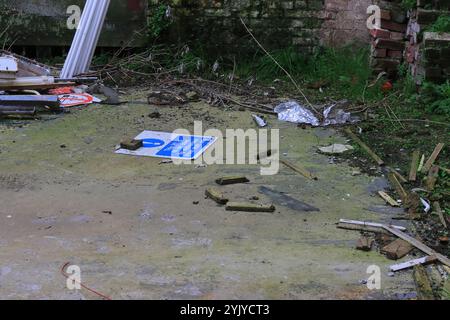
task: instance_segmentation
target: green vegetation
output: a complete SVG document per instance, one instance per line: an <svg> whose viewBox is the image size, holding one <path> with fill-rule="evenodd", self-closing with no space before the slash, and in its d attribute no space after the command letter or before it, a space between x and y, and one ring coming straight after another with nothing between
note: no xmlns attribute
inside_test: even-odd
<svg viewBox="0 0 450 320"><path fill-rule="evenodd" d="M369 52L365 49L360 49L356 50L349 47L337 49L327 48L313 55L306 55L293 48L285 49L273 52L272 55L284 69L290 73L298 82L306 84L321 83L331 92L338 93L348 99L361 100L372 100L381 98L382 94L378 85L368 88L368 84L372 75L372 71L369 65ZM255 57L252 61L242 63L238 66L236 74L242 78L252 76L264 83L268 83L274 80L274 76L284 80L286 77L283 71L266 55L262 55Z"/></svg>
<svg viewBox="0 0 450 320"><path fill-rule="evenodd" d="M415 8L417 3L417 0L402 0L401 4L403 8L408 10L411 9Z"/></svg>
<svg viewBox="0 0 450 320"><path fill-rule="evenodd" d="M450 32L450 16L448 15L440 15L436 21L429 27L425 30L427 31L432 32L437 32L441 33Z"/></svg>
<svg viewBox="0 0 450 320"><path fill-rule="evenodd" d="M148 19L148 33L150 38L156 38L172 24L172 20L167 16L167 12L168 8L166 5L162 4L158 6L154 12L152 12Z"/></svg>
<svg viewBox="0 0 450 320"><path fill-rule="evenodd" d="M420 97L425 105L427 105L427 111L448 116L450 117L450 80L445 83L440 85L429 83L424 83L422 88Z"/></svg>

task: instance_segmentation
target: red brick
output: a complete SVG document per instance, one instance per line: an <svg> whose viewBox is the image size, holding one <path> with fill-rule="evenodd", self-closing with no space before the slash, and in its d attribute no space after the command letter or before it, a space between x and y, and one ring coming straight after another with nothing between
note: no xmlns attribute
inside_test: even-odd
<svg viewBox="0 0 450 320"><path fill-rule="evenodd" d="M377 39L375 42L375 48L384 49L396 50L403 51L405 46L405 42L401 41L392 40L388 39Z"/></svg>
<svg viewBox="0 0 450 320"><path fill-rule="evenodd" d="M390 34L390 38L393 40L404 40L405 36L405 34L400 32L391 32Z"/></svg>
<svg viewBox="0 0 450 320"><path fill-rule="evenodd" d="M381 29L371 29L370 32L371 36L375 38L380 38L389 39L391 38L390 31Z"/></svg>
<svg viewBox="0 0 450 320"><path fill-rule="evenodd" d="M381 19L388 20L390 21L391 19L391 12L388 10L383 10L382 8L381 13Z"/></svg>
<svg viewBox="0 0 450 320"><path fill-rule="evenodd" d="M403 51L397 50L388 50L387 52L387 56L392 58L396 58L401 59L403 56Z"/></svg>
<svg viewBox="0 0 450 320"><path fill-rule="evenodd" d="M386 20L381 19L381 27L382 29L386 29L391 31L402 32L402 33L406 32L407 26L406 24L401 24Z"/></svg>
<svg viewBox="0 0 450 320"><path fill-rule="evenodd" d="M379 49L373 48L372 52L372 56L378 58L383 58L387 56L387 49Z"/></svg>

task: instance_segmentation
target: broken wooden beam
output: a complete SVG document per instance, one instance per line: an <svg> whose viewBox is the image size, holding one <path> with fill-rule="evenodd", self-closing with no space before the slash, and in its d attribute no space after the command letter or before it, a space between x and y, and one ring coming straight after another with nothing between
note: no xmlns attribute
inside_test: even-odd
<svg viewBox="0 0 450 320"><path fill-rule="evenodd" d="M419 150L415 150L413 153L412 158L409 176L409 181L414 182L417 180L417 174L419 165L420 157L421 154Z"/></svg>
<svg viewBox="0 0 450 320"><path fill-rule="evenodd" d="M317 176L314 175L310 172L302 167L298 165L296 165L288 161L284 160L280 160L281 163L293 170L299 174L309 179L314 180L318 180Z"/></svg>
<svg viewBox="0 0 450 320"><path fill-rule="evenodd" d="M424 257L417 259L416 259L398 264L390 266L390 271L395 272L406 269L411 268L417 265L423 265L429 263L434 262L437 260L435 256L426 256L428 257Z"/></svg>
<svg viewBox="0 0 450 320"><path fill-rule="evenodd" d="M391 197L385 192L383 191L379 191L378 193L383 200L384 200L390 205L394 207L400 207L400 204Z"/></svg>
<svg viewBox="0 0 450 320"><path fill-rule="evenodd" d="M408 180L401 174L397 171L392 169L391 172L396 176L399 181L399 182L404 183L408 182Z"/></svg>
<svg viewBox="0 0 450 320"><path fill-rule="evenodd" d="M247 178L242 176L233 176L231 177L224 177L216 180L216 183L219 185L223 185L221 186L236 184L247 183L251 181Z"/></svg>
<svg viewBox="0 0 450 320"><path fill-rule="evenodd" d="M375 162L380 166L382 166L386 163L374 152L358 137L354 134L350 128L346 128L345 131L352 139L355 142L370 155Z"/></svg>
<svg viewBox="0 0 450 320"><path fill-rule="evenodd" d="M411 252L414 248L410 243L402 239L397 239L391 243L381 249L380 252L386 255L388 259L395 260L401 259L402 258Z"/></svg>
<svg viewBox="0 0 450 320"><path fill-rule="evenodd" d="M224 205L228 203L229 201L229 199L225 198L225 196L218 190L214 188L209 188L205 191L205 195L217 203L221 205Z"/></svg>
<svg viewBox="0 0 450 320"><path fill-rule="evenodd" d="M252 212L268 212L273 213L276 209L274 205L265 205L248 203L228 202L226 209L227 211L231 211Z"/></svg>
<svg viewBox="0 0 450 320"><path fill-rule="evenodd" d="M371 251L373 244L374 240L369 237L363 236L358 239L358 240L356 248L357 250L366 251L366 252Z"/></svg>
<svg viewBox="0 0 450 320"><path fill-rule="evenodd" d="M447 225L446 221L444 217L444 215L440 206L439 201L438 203L437 201L433 203L434 212L435 211L444 227L447 229Z"/></svg>
<svg viewBox="0 0 450 320"><path fill-rule="evenodd" d="M384 225L383 228L388 231L400 238L408 242L415 247L425 253L431 256L432 255L436 256L436 257L439 261L445 265L450 267L450 259L449 259L441 254L438 253L418 240L406 234L400 230L394 228L390 226Z"/></svg>
<svg viewBox="0 0 450 320"><path fill-rule="evenodd" d="M425 164L422 169L422 173L425 174L429 171L435 162L438 157L444 146L444 143L439 143L435 148L432 154Z"/></svg>
<svg viewBox="0 0 450 320"><path fill-rule="evenodd" d="M435 299L431 283L428 275L426 270L421 264L414 266L414 269L413 276L416 286L418 297L421 300L435 300Z"/></svg>
<svg viewBox="0 0 450 320"><path fill-rule="evenodd" d="M428 172L428 176L425 183L427 191L433 191L437 182L439 176L439 172L440 170L438 166L433 165L429 171Z"/></svg>
<svg viewBox="0 0 450 320"><path fill-rule="evenodd" d="M408 195L401 184L398 180L395 174L391 172L391 173L388 174L388 178L391 183L403 202L405 202L407 198Z"/></svg>

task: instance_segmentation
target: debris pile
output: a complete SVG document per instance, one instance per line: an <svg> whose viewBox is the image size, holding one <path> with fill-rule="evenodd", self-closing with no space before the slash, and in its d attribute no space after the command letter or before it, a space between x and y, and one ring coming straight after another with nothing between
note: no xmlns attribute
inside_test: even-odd
<svg viewBox="0 0 450 320"><path fill-rule="evenodd" d="M444 267L450 267L450 261L447 257L449 250L448 234L450 222L449 217L442 210L439 201L435 199L433 192L441 176L440 171L445 176L449 170L436 164L439 156L444 147L444 143L439 143L428 157L418 150L413 152L408 177L398 171L388 167L382 159L354 133L349 129L344 130L353 141L357 143L382 169L386 174L395 192L378 191L378 195L391 207L403 207L404 214L390 217L394 220L410 220L415 222L415 233L420 234L420 240L406 234L406 227L361 221L341 220L338 224L338 228L360 231L363 236L357 241L356 250L371 251L375 242L378 246L379 252L385 255L388 259L397 260L405 257L416 249L427 255L424 257L401 263L390 267L390 272L394 272L415 267L414 273L418 282L418 291L422 290L424 277L420 276L427 272L423 265L437 262L435 268Z"/></svg>
<svg viewBox="0 0 450 320"><path fill-rule="evenodd" d="M53 75L58 72L58 70L22 56L3 50L0 53L0 118L28 118L32 119L36 118L38 113L59 113L64 112L66 108L84 105L102 101L87 93L88 87L84 85L79 86L78 84L95 80L95 78L86 78L62 79Z"/></svg>

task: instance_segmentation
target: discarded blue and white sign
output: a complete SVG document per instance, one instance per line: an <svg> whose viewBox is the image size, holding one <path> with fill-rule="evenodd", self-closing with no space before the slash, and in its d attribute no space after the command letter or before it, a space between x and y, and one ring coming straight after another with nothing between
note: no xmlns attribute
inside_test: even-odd
<svg viewBox="0 0 450 320"><path fill-rule="evenodd" d="M135 151L120 149L115 152L118 154L164 158L176 159L183 160L194 160L198 158L210 147L217 141L217 137L207 136L181 135L180 134L149 131L145 131L134 139L143 141L143 147Z"/></svg>

